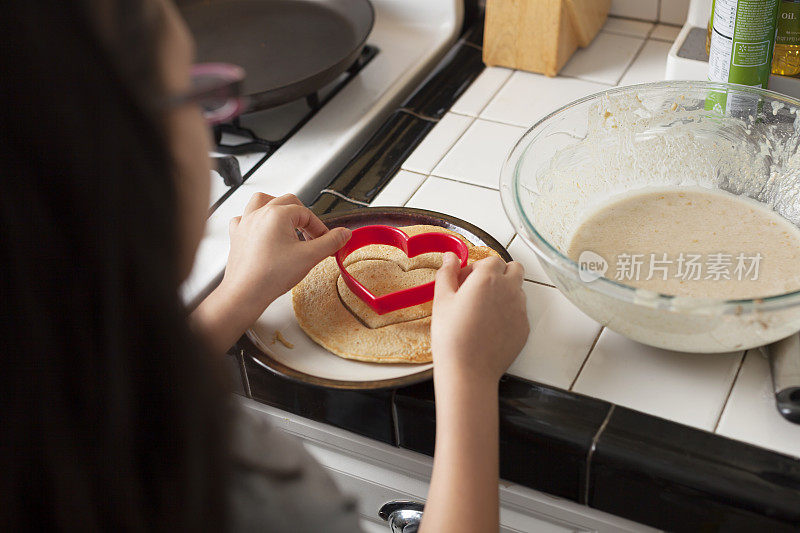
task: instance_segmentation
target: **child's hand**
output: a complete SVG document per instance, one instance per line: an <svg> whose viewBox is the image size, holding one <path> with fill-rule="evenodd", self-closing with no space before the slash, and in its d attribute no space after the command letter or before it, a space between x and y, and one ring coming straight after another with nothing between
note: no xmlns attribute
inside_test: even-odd
<svg viewBox="0 0 800 533"><path fill-rule="evenodd" d="M434 383L436 406L436 439L433 471L421 531L428 532L453 531L497 531L499 522L498 482L499 478L499 432L498 381L522 348L528 336L529 328L526 313L526 301L522 289L523 267L515 262L507 263L495 257L480 260L460 270L456 256L448 251L436 276L432 321L432 344L434 363ZM453 526L452 509L461 508L464 519L457 526Z"/></svg>
<svg viewBox="0 0 800 533"><path fill-rule="evenodd" d="M432 320L432 345L435 380L448 382L460 380L472 385L496 386L499 379L517 356L525 343L529 332L525 296L521 288L524 271L518 262L505 263L502 259L494 257L483 259L461 269L455 254L447 253L436 275Z"/></svg>
<svg viewBox="0 0 800 533"><path fill-rule="evenodd" d="M226 269L222 282L198 307L192 314L192 320L200 333L204 335L211 351L222 353L235 343L245 330L252 325L271 302L298 283L317 263L339 250L350 238L351 230L339 228L329 231L321 221L292 194L275 198L258 192L250 200L241 217L234 218L230 224L231 245ZM300 241L295 230L300 230L307 241Z"/></svg>
<svg viewBox="0 0 800 533"><path fill-rule="evenodd" d="M246 206L242 216L234 218L230 224L230 234L231 246L227 265L221 286L241 304L255 310L257 317L273 300L293 287L319 262L338 251L350 238L351 231L341 227L331 231L306 207L292 194L275 198L262 193L256 193ZM298 240L296 229L304 234L306 241Z"/></svg>

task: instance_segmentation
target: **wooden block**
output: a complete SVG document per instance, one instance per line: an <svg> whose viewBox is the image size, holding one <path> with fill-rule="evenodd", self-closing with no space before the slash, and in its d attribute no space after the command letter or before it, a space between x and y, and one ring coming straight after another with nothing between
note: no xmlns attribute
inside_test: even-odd
<svg viewBox="0 0 800 533"><path fill-rule="evenodd" d="M580 47L588 46L603 25L610 9L611 0L567 0L568 11L573 22L575 31Z"/></svg>
<svg viewBox="0 0 800 533"><path fill-rule="evenodd" d="M575 28L568 11L567 0L487 0L485 12L485 24L483 54L483 62L490 66L501 66L542 73L548 76L555 76L575 51L579 43Z"/></svg>

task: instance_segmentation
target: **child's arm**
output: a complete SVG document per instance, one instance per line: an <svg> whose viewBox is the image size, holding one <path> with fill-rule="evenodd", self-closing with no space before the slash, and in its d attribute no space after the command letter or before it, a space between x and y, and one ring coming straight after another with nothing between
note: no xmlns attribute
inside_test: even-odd
<svg viewBox="0 0 800 533"><path fill-rule="evenodd" d="M230 251L224 277L220 284L198 307L192 314L191 320L208 342L211 351L223 353L253 324L271 302L297 284L318 263L341 248L349 240L350 230L339 228L329 231L321 221L292 194L276 198L257 192L246 206L242 216L232 219L230 226ZM307 241L298 240L296 229L303 232Z"/></svg>
<svg viewBox="0 0 800 533"><path fill-rule="evenodd" d="M483 259L459 271L457 257L448 253L444 263L437 273L432 323L432 342L434 361L434 382L436 401L436 445L432 478L421 528L422 532L482 532L497 531L499 526L499 474L498 383L501 376L522 349L529 332L525 297L522 291L523 268L516 261L506 264L498 258Z"/></svg>

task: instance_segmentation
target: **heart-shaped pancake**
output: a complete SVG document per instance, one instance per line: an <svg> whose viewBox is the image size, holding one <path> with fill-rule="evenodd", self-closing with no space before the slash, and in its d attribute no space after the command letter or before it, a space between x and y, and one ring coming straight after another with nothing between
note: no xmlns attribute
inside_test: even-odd
<svg viewBox="0 0 800 533"><path fill-rule="evenodd" d="M334 258L330 256L317 265L292 291L294 311L300 327L316 342L331 352L344 358L364 361L422 363L431 362L430 341L431 302L379 315L371 309L345 286ZM403 251L389 245L371 245L356 250L346 258L344 263L349 272L376 294L392 292L431 280L441 265L442 253L426 253L409 259ZM465 242L469 250L468 263L493 255L500 255L490 248L473 245L462 236L440 227L421 225L400 228L409 236L433 231L454 234Z"/></svg>
<svg viewBox="0 0 800 533"><path fill-rule="evenodd" d="M356 250L375 244L380 245L390 245L402 250L410 258L426 253L453 251L459 258L461 267L467 266L468 248L463 239L445 232L428 232L411 236L407 235L399 228L386 225L368 225L353 230L350 240L334 255L343 280L353 293L361 299L378 314L383 314L431 301L434 297L435 281L431 281L378 295L374 293L351 274L342 262Z"/></svg>
<svg viewBox="0 0 800 533"><path fill-rule="evenodd" d="M366 287L370 292L379 297L400 290L422 285L434 280L436 269L428 268L416 268L406 271L396 262L390 260L376 259L369 259L356 262L347 267L348 272ZM361 299L351 291L340 275L337 281L337 287L339 296L347 308L369 328L383 327L392 324L426 317L431 315L432 307L431 301L382 314L378 314Z"/></svg>

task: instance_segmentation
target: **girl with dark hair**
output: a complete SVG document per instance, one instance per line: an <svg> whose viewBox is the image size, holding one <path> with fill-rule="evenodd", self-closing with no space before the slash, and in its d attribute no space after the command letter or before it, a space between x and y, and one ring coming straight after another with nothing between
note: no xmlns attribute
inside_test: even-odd
<svg viewBox="0 0 800 533"><path fill-rule="evenodd" d="M209 135L191 81L192 41L174 6L165 1L46 0L14 3L4 14L4 43L0 50L0 172L0 239L3 370L0 374L0 530L354 531L359 529L353 503L339 494L320 466L287 436L248 417L228 401L215 354L224 352L277 296L290 289L319 261L338 250L350 238L347 229L329 230L293 196L254 195L243 214L231 222L231 249L223 282L192 314L189 326L178 297L178 286L188 273L202 233L208 201ZM528 332L519 264L487 259L461 271L454 257L447 257L437 276L432 328L437 404L437 437L433 476L423 524L423 531L489 531L498 527L498 452L497 381L524 344ZM310 238L299 242L297 228ZM447 518L457 508L458 522Z"/></svg>

